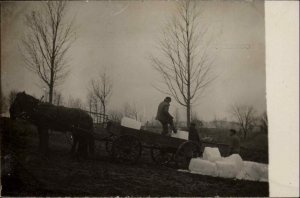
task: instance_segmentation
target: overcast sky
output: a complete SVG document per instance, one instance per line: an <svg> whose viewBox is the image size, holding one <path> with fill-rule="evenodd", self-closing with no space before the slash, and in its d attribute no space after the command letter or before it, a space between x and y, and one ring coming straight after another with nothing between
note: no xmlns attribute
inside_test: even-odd
<svg viewBox="0 0 300 198"><path fill-rule="evenodd" d="M70 96L86 101L87 90L90 79L95 77L106 67L113 81L113 91L108 109L120 109L127 102L136 104L139 110L149 119L156 114L157 106L163 99L165 95L159 92L153 87L160 78L156 71L152 67L148 56L156 53L155 44L166 21L174 12L174 2L168 1L130 1L106 2L102 1L98 2L70 2L68 16L75 16L76 34L77 39L71 48L68 54L72 71L62 86L56 87L66 100ZM212 48L214 60L214 72L218 77L193 109L201 119L208 120L213 119L215 115L219 118L226 117L230 120L229 108L232 103L253 105L259 114L266 109L265 61L264 14L263 1L251 2L253 1L207 1L203 6L204 11L202 20L210 26L215 38ZM4 3L1 8L1 70L2 89L5 95L12 89L26 92L39 96L44 94L37 77L24 68L24 62L18 48L24 29L23 19L25 14L29 12L39 4L35 2L14 2L12 3ZM177 107L180 109L181 117L185 116L184 109L173 100L171 112Z"/></svg>

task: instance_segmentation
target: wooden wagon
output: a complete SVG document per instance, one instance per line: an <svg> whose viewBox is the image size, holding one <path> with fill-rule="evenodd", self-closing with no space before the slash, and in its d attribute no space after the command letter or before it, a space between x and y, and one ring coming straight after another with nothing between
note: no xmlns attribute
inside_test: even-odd
<svg viewBox="0 0 300 198"><path fill-rule="evenodd" d="M201 156L202 152L201 147L198 143L178 138L173 137L165 136L152 132L144 130L138 130L121 126L114 126L111 132L110 137L104 138L94 136L96 140L105 141L107 150L114 160L123 163L127 163L132 164L137 162L140 158L142 154L143 149L150 149L151 157L154 162L160 165L164 165L169 163L170 161L174 161L178 168L188 168L189 162L191 158Z"/></svg>

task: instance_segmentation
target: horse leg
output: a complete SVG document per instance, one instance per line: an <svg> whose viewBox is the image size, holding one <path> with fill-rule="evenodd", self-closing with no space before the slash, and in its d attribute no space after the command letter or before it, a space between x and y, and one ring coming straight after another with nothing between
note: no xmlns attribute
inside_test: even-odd
<svg viewBox="0 0 300 198"><path fill-rule="evenodd" d="M88 141L89 153L92 155L96 154L95 153L95 141L93 136L89 136L89 143Z"/></svg>
<svg viewBox="0 0 300 198"><path fill-rule="evenodd" d="M88 152L89 142L90 144L89 136L86 134L81 134L81 137L79 142L78 153L81 158L86 159L88 156Z"/></svg>
<svg viewBox="0 0 300 198"><path fill-rule="evenodd" d="M89 139L90 138L86 135L85 134L82 142L82 156L85 160L88 156L88 151Z"/></svg>
<svg viewBox="0 0 300 198"><path fill-rule="evenodd" d="M76 149L79 143L79 139L77 134L75 133L77 132L72 132L73 141L72 145L71 152L72 155L76 153Z"/></svg>

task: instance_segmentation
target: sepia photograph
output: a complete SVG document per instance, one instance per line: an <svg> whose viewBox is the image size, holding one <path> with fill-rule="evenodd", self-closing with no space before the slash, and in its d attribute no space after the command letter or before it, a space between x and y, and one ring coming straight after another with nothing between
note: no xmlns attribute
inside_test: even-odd
<svg viewBox="0 0 300 198"><path fill-rule="evenodd" d="M255 0L244 0L228 1L224 0L206 1L183 0L173 1L13 1L1 2L1 195L13 197L27 196L134 197L269 197L269 114L267 110L265 1Z"/></svg>

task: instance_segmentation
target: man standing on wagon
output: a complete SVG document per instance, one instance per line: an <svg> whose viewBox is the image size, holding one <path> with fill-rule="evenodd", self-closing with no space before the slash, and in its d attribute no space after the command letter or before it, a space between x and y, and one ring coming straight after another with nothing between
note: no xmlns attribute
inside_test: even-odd
<svg viewBox="0 0 300 198"><path fill-rule="evenodd" d="M162 124L163 128L162 136L163 135L167 135L168 133L168 126L169 124L174 133L177 133L177 130L174 125L173 120L173 116L171 116L169 112L169 108L171 100L171 98L170 97L166 97L163 102L162 102L159 104L156 119Z"/></svg>

